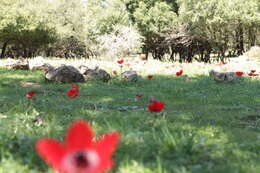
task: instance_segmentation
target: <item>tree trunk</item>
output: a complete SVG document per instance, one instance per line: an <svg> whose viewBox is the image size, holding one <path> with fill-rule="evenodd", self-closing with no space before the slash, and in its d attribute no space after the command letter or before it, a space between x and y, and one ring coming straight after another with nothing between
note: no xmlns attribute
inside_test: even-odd
<svg viewBox="0 0 260 173"><path fill-rule="evenodd" d="M3 59L5 55L6 47L7 49L7 43L9 42L4 42L2 49L1 56L0 58Z"/></svg>
<svg viewBox="0 0 260 173"><path fill-rule="evenodd" d="M242 55L244 51L244 41L243 32L243 28L241 27L239 27L237 33L237 49L238 55Z"/></svg>

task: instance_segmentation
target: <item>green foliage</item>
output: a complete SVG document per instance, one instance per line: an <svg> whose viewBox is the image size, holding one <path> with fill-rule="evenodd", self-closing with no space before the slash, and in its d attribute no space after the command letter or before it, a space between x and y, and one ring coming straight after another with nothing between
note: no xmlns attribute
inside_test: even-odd
<svg viewBox="0 0 260 173"><path fill-rule="evenodd" d="M208 43L212 54L221 57L241 54L252 47L259 44L260 8L259 0L248 0L245 4L244 0L235 0L231 2L230 0L197 0L196 2L191 0L72 0L21 0L17 1L13 0L5 1L0 4L0 42L2 57L5 52L9 55L14 56L34 56L38 54L53 55L58 53L54 51L56 47L63 47L63 43L72 37L79 43L77 46L86 49L78 52L80 57L84 54L89 55L100 55L100 52L96 52L98 45L98 38L115 32L117 28L121 26L130 27L135 27L144 38L143 43L142 52L147 54L150 53L156 58L161 59L167 54L173 54L169 52L171 45L165 46L165 33L174 33L175 29L186 25L189 31L188 35L199 37L203 40ZM199 48L198 52L203 52L205 48ZM185 47L182 46L179 48L184 51ZM191 52L193 56L197 52Z"/></svg>
<svg viewBox="0 0 260 173"><path fill-rule="evenodd" d="M260 16L258 4L260 3L256 0L248 0L245 4L245 1L241 0L230 1L228 0L199 0L195 3L191 0L177 0L180 7L179 12L180 16L180 20L183 24L187 24L192 26L193 32L207 38L216 44L213 46L220 49L224 52L231 49L238 51L240 55L246 47L246 43L248 47L257 43L255 38L257 34L254 30L259 30L260 22Z"/></svg>
<svg viewBox="0 0 260 173"><path fill-rule="evenodd" d="M0 41L7 44L11 46L11 49L21 49L19 56L35 56L36 51L44 47L50 43L53 43L56 39L56 35L55 28L51 27L48 23L48 21L44 19L44 16L40 17L41 16L40 12L36 5L36 2L32 0L30 5L25 5L25 1L8 2L1 4L0 23ZM31 8L35 6L37 8ZM29 52L26 51L29 50Z"/></svg>
<svg viewBox="0 0 260 173"><path fill-rule="evenodd" d="M171 29L177 22L177 15L173 12L168 4L164 2L158 2L154 4L155 5L149 8L146 3L140 2L139 7L134 13L135 20L138 27L143 33L145 35L149 34L150 33L162 33Z"/></svg>

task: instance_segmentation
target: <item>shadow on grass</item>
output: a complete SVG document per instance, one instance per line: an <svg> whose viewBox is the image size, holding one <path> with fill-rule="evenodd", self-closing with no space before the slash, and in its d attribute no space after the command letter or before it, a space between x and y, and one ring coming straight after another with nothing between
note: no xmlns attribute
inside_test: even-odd
<svg viewBox="0 0 260 173"><path fill-rule="evenodd" d="M28 165L30 169L47 172L47 168L31 149L37 139L46 136L62 140L67 127L74 119L86 119L90 121L96 132L100 135L108 131L119 130L122 134L122 140L115 155L116 167L114 172L118 172L122 167L135 161L142 164L153 172L159 172L160 166L167 172L249 172L256 172L256 166L259 161L257 157L260 153L259 136L259 122L242 122L241 118L249 115L260 114L260 97L259 93L260 81L243 77L239 82L232 84L217 83L206 76L196 76L187 81L182 77L163 76L155 75L153 79L143 79L135 83L130 83L115 79L108 83L104 83L96 81L91 81L81 84L79 96L75 99L69 99L65 93L70 86L66 84L45 84L40 77L40 73L21 71L7 71L1 70L0 83L0 119L3 125L0 130L2 140L0 144L1 158L7 157L11 154L16 160L20 160L22 164ZM21 81L31 81L38 82L43 85L33 100L27 100L24 96L27 91L34 88L24 88L16 84ZM167 108L161 113L151 113L146 110L150 95L165 103ZM44 116L44 124L38 127L33 121L37 115ZM136 102L133 97L141 92L145 96Z"/></svg>

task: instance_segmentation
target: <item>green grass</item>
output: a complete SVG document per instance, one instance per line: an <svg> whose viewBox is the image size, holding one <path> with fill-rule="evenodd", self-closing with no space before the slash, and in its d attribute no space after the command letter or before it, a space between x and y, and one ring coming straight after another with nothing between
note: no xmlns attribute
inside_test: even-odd
<svg viewBox="0 0 260 173"><path fill-rule="evenodd" d="M66 129L75 119L84 119L90 122L98 136L110 131L118 130L123 135L114 157L116 164L111 172L118 173L252 173L260 173L260 120L241 120L241 118L253 115L260 116L260 83L259 79L244 78L237 83L231 84L216 83L207 76L199 75L193 75L190 81L184 81L182 77L154 74L154 78L150 80L145 78L135 83L128 83L115 78L109 84L96 81L90 81L80 84L81 91L76 99L69 99L66 94L59 92L68 90L69 84L60 84L44 83L42 72L17 71L0 69L0 173L24 173L53 172L39 157L33 148L36 140L43 137L49 137L63 140ZM166 109L160 113L151 113L146 110L150 95L166 103ZM42 84L41 88L26 88L19 85L21 81L37 82ZM32 89L39 90L32 101L25 98L25 93ZM38 114L44 116L44 122L40 126L33 122ZM133 101L136 93L143 93L144 97L137 102Z"/></svg>

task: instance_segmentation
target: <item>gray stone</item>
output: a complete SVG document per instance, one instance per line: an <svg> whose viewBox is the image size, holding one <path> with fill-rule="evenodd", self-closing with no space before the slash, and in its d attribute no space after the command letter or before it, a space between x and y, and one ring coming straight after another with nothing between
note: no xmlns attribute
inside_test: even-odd
<svg viewBox="0 0 260 173"><path fill-rule="evenodd" d="M85 81L84 77L75 67L71 66L63 65L57 68L52 67L52 66L48 64L46 65L45 66L45 72L46 70L45 79L48 81L52 81L66 83L70 83L83 82Z"/></svg>
<svg viewBox="0 0 260 173"><path fill-rule="evenodd" d="M122 78L127 81L134 82L136 82L139 78L139 77L136 71L128 70L130 71L126 71L121 74Z"/></svg>
<svg viewBox="0 0 260 173"><path fill-rule="evenodd" d="M104 82L108 82L111 78L110 74L105 71L106 70L100 69L97 67L94 68L96 69L92 69L86 66L83 65L79 67L81 74L83 74L86 81L87 80L99 80Z"/></svg>
<svg viewBox="0 0 260 173"><path fill-rule="evenodd" d="M235 74L237 73L231 72L217 72L213 70L212 69L209 73L209 76L215 80L215 81L222 82L231 83L229 82L234 82L240 77Z"/></svg>

